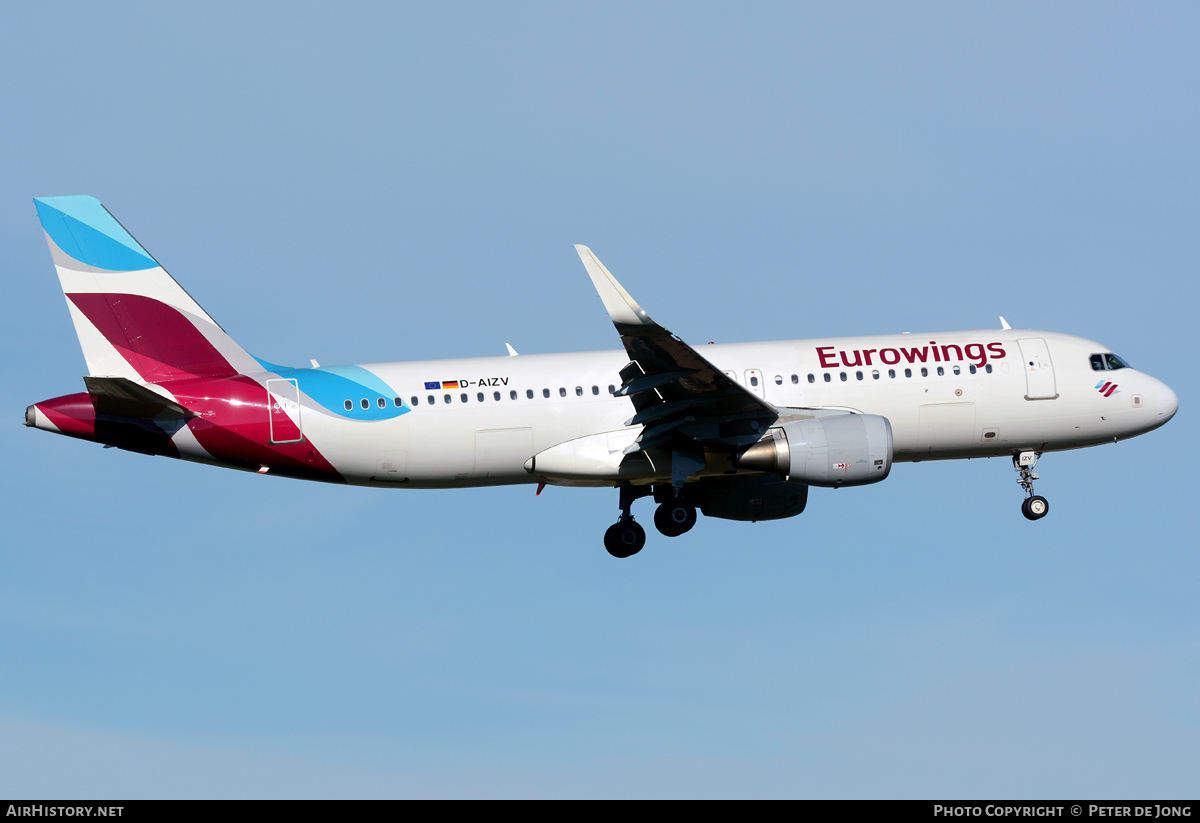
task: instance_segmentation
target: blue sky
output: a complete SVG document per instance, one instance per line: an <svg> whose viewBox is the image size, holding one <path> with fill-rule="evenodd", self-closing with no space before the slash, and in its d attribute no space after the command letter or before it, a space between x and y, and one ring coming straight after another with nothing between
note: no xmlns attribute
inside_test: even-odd
<svg viewBox="0 0 1200 823"><path fill-rule="evenodd" d="M1200 12L1194 4L620 4L252 5L12 5L0 30L0 245L7 288L0 508L0 794L11 796L1197 796L1200 659L1193 369L1200 206ZM518 488L448 492L347 489L227 472L52 437L19 425L26 404L81 390L84 367L30 198L83 193L97 195L241 345L271 362L327 364L484 355L616 348L618 341L571 245L588 243L652 316L693 343L995 327L1001 313L1015 326L1088 335L1175 388L1181 411L1166 428L1121 444L1045 457L1038 467L1051 515L1028 524L1008 461L902 464L878 487L814 492L799 519L751 525L704 519L686 539L659 538L626 563L606 556L599 536L616 515L615 491Z"/></svg>

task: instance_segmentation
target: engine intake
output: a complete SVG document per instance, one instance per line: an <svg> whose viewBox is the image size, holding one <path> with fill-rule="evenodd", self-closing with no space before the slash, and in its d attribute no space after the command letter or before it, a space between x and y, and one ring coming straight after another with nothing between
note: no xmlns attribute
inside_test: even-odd
<svg viewBox="0 0 1200 823"><path fill-rule="evenodd" d="M890 472L893 454L893 438L890 423L886 418L877 415L846 414L827 417L790 421L770 430L767 437L747 449L733 460L735 468L781 475L790 482L829 487L864 485L884 480Z"/></svg>

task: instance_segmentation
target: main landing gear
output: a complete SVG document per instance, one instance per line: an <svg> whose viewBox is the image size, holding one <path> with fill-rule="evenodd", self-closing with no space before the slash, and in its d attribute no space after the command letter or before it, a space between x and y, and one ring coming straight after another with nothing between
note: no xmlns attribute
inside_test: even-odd
<svg viewBox="0 0 1200 823"><path fill-rule="evenodd" d="M1038 461L1040 454L1033 452L1024 452L1013 456L1014 469L1019 473L1018 483L1025 490L1026 498L1021 507L1022 514L1031 521L1040 519L1048 513L1049 506L1045 497L1033 494L1033 481L1040 478L1032 470Z"/></svg>
<svg viewBox="0 0 1200 823"><path fill-rule="evenodd" d="M654 516L654 523L659 532L668 537L677 537L687 532L696 524L697 516L695 507L680 497L672 497L659 505Z"/></svg>
<svg viewBox="0 0 1200 823"><path fill-rule="evenodd" d="M629 557L640 551L645 546L646 534L644 528L632 519L631 508L633 502L640 497L653 495L660 504L654 514L654 523L659 532L668 537L680 536L693 528L697 521L696 508L670 486L647 487L626 485L619 487L621 518L607 530L604 537L605 548L613 557L624 558Z"/></svg>
<svg viewBox="0 0 1200 823"><path fill-rule="evenodd" d="M619 486L621 515L619 521L608 528L604 536L604 544L607 551L615 558L627 558L639 552L645 546L646 536L644 528L634 521L631 511L632 504L638 498L652 493L648 487L634 487L630 485Z"/></svg>

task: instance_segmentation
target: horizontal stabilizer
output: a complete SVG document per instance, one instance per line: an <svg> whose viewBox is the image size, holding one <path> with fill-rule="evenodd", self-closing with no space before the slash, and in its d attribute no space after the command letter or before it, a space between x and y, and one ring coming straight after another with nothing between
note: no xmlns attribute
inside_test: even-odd
<svg viewBox="0 0 1200 823"><path fill-rule="evenodd" d="M97 414L101 414L149 420L190 419L199 415L162 396L126 378L120 377L100 377L88 376L83 378Z"/></svg>

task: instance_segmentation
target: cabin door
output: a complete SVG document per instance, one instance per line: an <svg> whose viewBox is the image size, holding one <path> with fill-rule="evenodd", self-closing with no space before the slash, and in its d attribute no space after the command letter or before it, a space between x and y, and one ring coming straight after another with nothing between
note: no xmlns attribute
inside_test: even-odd
<svg viewBox="0 0 1200 823"><path fill-rule="evenodd" d="M299 442L303 440L301 421L298 382L294 379L268 379L267 384L269 411L270 440L272 444Z"/></svg>
<svg viewBox="0 0 1200 823"><path fill-rule="evenodd" d="M1046 341L1041 338L1026 338L1017 340L1022 356L1022 365L1027 381L1027 392L1024 399L1030 400L1053 399L1058 398L1055 376Z"/></svg>

